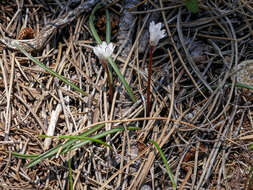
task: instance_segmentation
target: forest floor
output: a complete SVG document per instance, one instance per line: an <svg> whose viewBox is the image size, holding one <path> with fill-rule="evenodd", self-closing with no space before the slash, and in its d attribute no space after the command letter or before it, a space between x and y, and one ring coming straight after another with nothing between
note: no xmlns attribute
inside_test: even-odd
<svg viewBox="0 0 253 190"><path fill-rule="evenodd" d="M247 0L233 1L199 1L197 13L187 9L185 1L168 0L150 1L131 0L111 1L92 12L99 1L95 0L82 1L78 0L59 1L55 0L42 1L32 0L0 1L0 166L0 189L130 189L153 190L173 189L173 184L179 189L235 189L253 190L253 53L253 3ZM111 66L113 91L111 101L107 79L107 72L92 50L98 44L94 38L93 24L102 42L106 40L106 9L110 13L111 41L115 46L112 58L129 85L136 100L131 96ZM148 118L146 98L149 56L149 25L151 21L162 24L162 29L166 31L166 35L152 51L151 110ZM19 45L44 65L64 77L79 89L71 87L37 64L15 44ZM158 151L156 143L163 153ZM167 162L170 170L165 167ZM162 153L166 161L162 159Z"/></svg>

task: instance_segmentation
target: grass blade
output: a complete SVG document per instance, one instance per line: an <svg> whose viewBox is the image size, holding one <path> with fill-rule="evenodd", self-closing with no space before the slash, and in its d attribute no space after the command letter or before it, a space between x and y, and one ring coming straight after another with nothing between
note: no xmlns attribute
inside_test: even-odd
<svg viewBox="0 0 253 190"><path fill-rule="evenodd" d="M172 186L173 190L176 190L176 183L175 183L173 175L170 169L164 154L161 149L157 143L158 142L156 142L152 140L151 142L152 142L158 151L164 163L167 170L169 176L172 183Z"/></svg>
<svg viewBox="0 0 253 190"><path fill-rule="evenodd" d="M126 89L128 93L129 94L132 101L135 102L136 102L136 99L133 92L123 76L119 70L117 66L111 57L108 59L108 60L110 64L118 76L120 80Z"/></svg>
<svg viewBox="0 0 253 190"><path fill-rule="evenodd" d="M249 85L236 82L235 85L235 87L239 87L248 89L253 90L253 86L249 86Z"/></svg>
<svg viewBox="0 0 253 190"><path fill-rule="evenodd" d="M110 15L108 9L106 9L106 40L107 44L109 44L111 39L111 30ZM109 71L110 78L110 82L111 84L109 85L112 85L113 81L113 77L111 69L111 67L108 67Z"/></svg>
<svg viewBox="0 0 253 190"><path fill-rule="evenodd" d="M72 172L71 163L71 159L68 160L69 176L69 184L70 190L73 190L73 183Z"/></svg>
<svg viewBox="0 0 253 190"><path fill-rule="evenodd" d="M198 0L186 0L185 3L185 7L186 5L187 9L193 13L198 13L199 9L198 4Z"/></svg>
<svg viewBox="0 0 253 190"><path fill-rule="evenodd" d="M82 95L87 96L88 96L88 94L69 81L64 77L60 75L56 72L52 70L45 65L40 62L39 60L35 58L21 47L20 45L16 44L15 45L16 47L31 60L36 64L38 65L52 75L56 77L60 80L64 82L66 84L70 86L74 89L81 93Z"/></svg>
<svg viewBox="0 0 253 190"><path fill-rule="evenodd" d="M33 159L39 155L33 154L35 155L29 154L23 154L15 152L11 152L12 155L18 158L27 159Z"/></svg>
<svg viewBox="0 0 253 190"><path fill-rule="evenodd" d="M106 9L106 40L107 44L109 44L111 39L111 30L110 17L108 9Z"/></svg>
<svg viewBox="0 0 253 190"><path fill-rule="evenodd" d="M78 140L70 139L64 144L60 144L53 148L40 155L35 158L30 162L26 165L26 168L29 168L41 162L47 158L49 158L57 154L58 151L61 146L64 149L68 148L70 146ZM81 134L80 136L87 136L93 133L103 127L104 127L104 124L99 124L101 125L96 125L96 126Z"/></svg>
<svg viewBox="0 0 253 190"><path fill-rule="evenodd" d="M110 134L113 134L120 131L124 131L126 129L123 127L118 127L120 128L116 128L106 131L105 131L96 135L91 138L96 139L102 138ZM74 144L73 145L68 148L70 149L66 149L62 151L63 154L69 152L67 151L73 150L80 147L85 145L91 141L89 140L85 140L78 143ZM140 128L134 127L127 127L127 130L137 130Z"/></svg>
<svg viewBox="0 0 253 190"><path fill-rule="evenodd" d="M92 12L89 18L89 25L93 36L97 42L98 44L102 44L102 42L95 28L94 23L94 16L96 11L102 7L102 4L100 3L98 3L92 11Z"/></svg>
<svg viewBox="0 0 253 190"><path fill-rule="evenodd" d="M110 145L99 139L91 138L93 137L79 136L54 136L40 135L41 138L54 138L65 139L80 140L86 140L101 144L108 147L112 147Z"/></svg>
<svg viewBox="0 0 253 190"><path fill-rule="evenodd" d="M93 142L102 142L98 139L110 134L116 133L116 132L125 130L124 126L107 131L105 131L94 136L90 137L89 136L86 140L82 140L80 143L80 139L71 139L66 142L67 143L57 145L57 146L40 155L39 155L26 165L26 168L29 168L41 162L47 158L49 158L57 154L59 150L59 148L62 148L61 154L63 154L67 153L67 152L85 145L93 140L95 141ZM103 125L105 124L99 124L101 125L97 125L94 127L78 136L77 138L86 137L89 135L90 135L99 129L105 126ZM129 127L126 129L131 130L136 130L140 128L135 127Z"/></svg>

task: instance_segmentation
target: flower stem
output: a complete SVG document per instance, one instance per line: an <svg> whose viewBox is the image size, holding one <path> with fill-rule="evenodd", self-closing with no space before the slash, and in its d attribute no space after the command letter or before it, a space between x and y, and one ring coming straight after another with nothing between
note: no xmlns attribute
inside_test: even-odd
<svg viewBox="0 0 253 190"><path fill-rule="evenodd" d="M111 104L113 100L113 96L112 81L110 79L110 73L108 68L108 64L106 60L102 60L102 64L104 65L105 70L107 74L107 80L109 88L109 92L110 102Z"/></svg>
<svg viewBox="0 0 253 190"><path fill-rule="evenodd" d="M148 77L147 90L147 94L146 107L147 105L146 110L146 116L149 117L150 115L150 96L151 82L152 66L152 55L153 47L154 46L150 45L150 52L149 57L148 72Z"/></svg>

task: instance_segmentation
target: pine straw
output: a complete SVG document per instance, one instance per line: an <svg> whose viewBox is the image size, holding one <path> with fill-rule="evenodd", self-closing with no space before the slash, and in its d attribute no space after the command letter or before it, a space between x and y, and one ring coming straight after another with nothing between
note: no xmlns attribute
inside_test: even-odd
<svg viewBox="0 0 253 190"><path fill-rule="evenodd" d="M19 53L1 46L0 105L0 188L43 189L69 189L69 171L67 161L71 158L74 189L140 189L144 183L154 188L167 189L171 184L162 161L150 142L151 139L159 143L169 163L179 189L253 189L252 184L247 185L253 155L248 149L253 133L252 91L235 87L236 78L231 71L240 62L252 59L252 46L253 32L251 28L253 5L250 1L200 1L200 13L193 15L178 1L161 1L152 5L151 1L137 5L138 1L133 1L138 8L132 9L133 20L126 31L116 27L118 31L113 38L120 52L123 43L116 37L125 32L134 31L135 35L127 33L132 42L126 56L117 56L117 63L138 98L137 103L133 104L116 77L114 78L115 91L112 105L108 101L108 91L106 87L106 74L93 53L91 47L96 45L89 31L88 22L90 12L85 13L63 28L59 29L42 50L33 53L40 61L67 78L86 91L90 96L85 98L57 80ZM39 134L45 134L56 106L60 105L62 109L58 115L54 135L62 135L77 134L100 122L106 123L104 131L116 126L139 126L141 130L133 132L128 131L109 136L104 140L112 146L112 150L93 143L68 154L48 159L27 170L24 166L30 161L16 158L9 153L41 154L45 152L44 139L38 137ZM49 1L39 4L35 1L25 1L23 7L19 13L16 1L11 0L7 3L1 2L0 22L2 34L15 40L24 24L39 32L48 23L79 4L69 2L71 6L67 8L61 1ZM148 49L147 27L143 23L149 23L150 19L163 23L169 36L160 42L153 55L152 96L152 105L151 118L145 118L145 94L147 75L146 68ZM116 13L126 5L120 1L109 5L116 18L122 22L122 17ZM53 147L63 142L55 138L49 146ZM101 10L96 17L100 17L105 13ZM101 35L106 36L101 28Z"/></svg>

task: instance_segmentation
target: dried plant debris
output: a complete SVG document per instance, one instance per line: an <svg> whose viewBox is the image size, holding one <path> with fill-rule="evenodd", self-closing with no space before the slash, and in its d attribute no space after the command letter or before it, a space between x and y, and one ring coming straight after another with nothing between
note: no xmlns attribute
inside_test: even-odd
<svg viewBox="0 0 253 190"><path fill-rule="evenodd" d="M246 84L250 86L253 86L253 60L246 60L248 61L244 61L238 65L239 72L238 70L237 74L237 78L238 82L243 83L241 84Z"/></svg>
<svg viewBox="0 0 253 190"><path fill-rule="evenodd" d="M17 39L20 40L30 39L34 38L34 30L33 29L29 27L26 27L24 28L20 31Z"/></svg>
<svg viewBox="0 0 253 190"><path fill-rule="evenodd" d="M131 9L135 10L136 9L132 9L141 1L139 0L124 0L123 3L123 9L122 14L120 18L119 29L118 35L118 39L120 44L125 44L125 48L124 46L122 52L122 56L125 57L127 56L131 49L133 41L132 36L133 38L133 30L130 34L129 32L133 26L132 26L134 22L135 18L135 16L128 10Z"/></svg>
<svg viewBox="0 0 253 190"><path fill-rule="evenodd" d="M97 19L96 23L96 27L98 31L97 31L100 36L101 40L104 41L105 41L106 31L106 16L104 13L102 16ZM119 16L113 13L111 13L110 16L111 33L112 37L113 36L118 33L119 27Z"/></svg>
<svg viewBox="0 0 253 190"><path fill-rule="evenodd" d="M253 91L246 85L253 86L253 57L252 12L253 2L244 0L240 1L198 1L199 9L196 14L188 11L183 0L156 0L150 1L132 0L112 0L108 1L88 0L9 0L0 2L0 189L119 189L156 189L173 189L163 158L167 161L178 189L200 190L205 189L252 189L253 152L252 148L253 110ZM102 1L101 8L94 13L94 26L101 40L106 40L106 28L105 9L110 13L111 33L111 42L115 50L110 54L121 71L138 101L133 103L114 71L109 77L93 50L98 44L94 38L89 23L92 10ZM149 24L153 21L161 24L167 35L159 41L152 55L152 72L150 94L150 117L146 117L147 67L149 58ZM89 95L84 96L36 65L27 57L16 49L14 43L21 45L47 67L63 76ZM44 155L48 155L29 169L27 164ZM109 96L110 88L105 85L110 76L113 84L112 96ZM151 141L159 144L164 156L152 145ZM56 136L42 138L44 134ZM135 50L130 51L134 44ZM65 149L69 142L71 146Z"/></svg>
<svg viewBox="0 0 253 190"><path fill-rule="evenodd" d="M87 12L91 10L91 8L95 5L97 1L93 0L89 0L84 2L78 6L78 7L73 10L69 11L62 15L58 18L54 20L49 22L46 26L43 26L43 28L33 39L29 39L25 40L25 38L21 39L18 38L17 40L9 38L4 36L0 37L0 42L6 46L6 47L11 49L18 50L18 48L14 45L17 44L21 46L25 49L25 50L29 52L41 50L46 44L54 35L56 33L57 29L61 28L67 24L78 18L83 12ZM24 35L28 32L27 29L26 28ZM30 31L29 31L30 34L32 32ZM23 32L25 31L20 31Z"/></svg>

